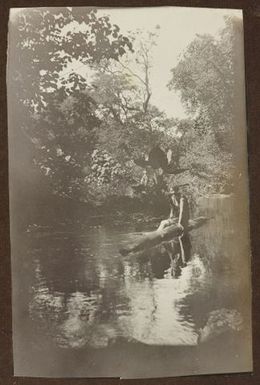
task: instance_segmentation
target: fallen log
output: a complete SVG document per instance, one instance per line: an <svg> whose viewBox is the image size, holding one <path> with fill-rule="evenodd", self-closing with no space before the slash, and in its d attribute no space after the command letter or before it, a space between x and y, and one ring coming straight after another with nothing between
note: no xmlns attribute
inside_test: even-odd
<svg viewBox="0 0 260 385"><path fill-rule="evenodd" d="M177 224L177 218L175 223L163 229L158 229L154 231L142 233L138 234L138 239L133 242L128 246L120 249L119 252L123 255L127 255L132 252L138 252L155 246L163 242L171 241L175 237L182 235L182 230ZM206 217L199 217L189 221L189 223L187 231L190 231L199 227L206 223L210 219Z"/></svg>

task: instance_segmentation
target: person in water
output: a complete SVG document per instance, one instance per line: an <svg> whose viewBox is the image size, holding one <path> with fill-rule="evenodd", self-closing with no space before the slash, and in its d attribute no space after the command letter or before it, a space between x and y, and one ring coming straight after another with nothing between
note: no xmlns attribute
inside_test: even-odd
<svg viewBox="0 0 260 385"><path fill-rule="evenodd" d="M189 204L187 198L179 191L178 187L174 187L176 188L171 189L168 194L170 201L170 214L168 219L161 221L160 225L158 229L160 230L168 226L169 226L175 222L175 219L177 216L178 220L177 225L181 228L184 233L187 230L189 222L190 216Z"/></svg>

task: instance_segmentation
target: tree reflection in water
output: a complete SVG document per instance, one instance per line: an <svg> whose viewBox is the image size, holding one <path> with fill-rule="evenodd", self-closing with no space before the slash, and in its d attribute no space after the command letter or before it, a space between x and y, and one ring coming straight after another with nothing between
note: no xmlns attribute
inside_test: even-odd
<svg viewBox="0 0 260 385"><path fill-rule="evenodd" d="M227 219L222 215L208 225L206 230L198 229L190 236L185 234L182 238L178 238L138 255L129 255L126 259L118 255L119 246L129 241L133 228L129 226L122 227L102 226L78 232L72 236L61 237L50 234L40 248L37 238L29 240L36 245L33 253L34 265L34 281L30 301L30 316L37 328L36 333L48 335L61 347L78 348L89 346L97 348L106 346L122 338L126 341L137 341L150 345L195 345L204 339L221 324L216 336L226 330L230 330L230 320L235 319L241 329L242 319L238 310L232 309L239 304L239 292L237 284L238 272L234 266L233 270L230 260L237 257L237 251L234 245L235 233L216 232ZM220 270L220 266L225 266L225 271Z"/></svg>
<svg viewBox="0 0 260 385"><path fill-rule="evenodd" d="M181 245L179 239L154 250L149 255L133 257L123 260L112 254L112 250L115 246L111 238L111 234L100 228L98 234L103 240L96 244L96 254L89 253L85 258L81 260L81 253L75 254L81 264L78 271L70 266L70 259L58 269L59 259L56 255L56 264L52 259L52 270L49 272L49 261L43 258L35 259L35 279L30 306L30 313L32 318L40 322L41 326L45 328L45 333L51 334L58 344L63 347L79 348L88 345L94 347L106 346L110 341L115 341L118 336L130 341L137 340L146 344L196 344L197 337L193 322L186 319L180 314L181 302L189 292L195 291L190 284L195 269L201 272L197 279L203 280L204 269L198 257L194 257L192 262L183 267L183 260L180 256ZM190 238L186 236L183 243L186 254L186 263L191 259ZM177 279L176 270L182 270ZM64 271L64 265L69 269Z"/></svg>

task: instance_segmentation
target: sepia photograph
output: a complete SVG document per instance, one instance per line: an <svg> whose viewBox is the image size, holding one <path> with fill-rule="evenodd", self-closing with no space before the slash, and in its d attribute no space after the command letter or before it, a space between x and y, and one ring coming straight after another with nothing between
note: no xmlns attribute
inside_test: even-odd
<svg viewBox="0 0 260 385"><path fill-rule="evenodd" d="M245 84L243 10L210 8L172 7L111 8L70 7L12 8L9 17L7 78L10 221L12 280L13 355L14 375L26 377L96 377L145 378L252 372L251 284L247 135Z"/></svg>

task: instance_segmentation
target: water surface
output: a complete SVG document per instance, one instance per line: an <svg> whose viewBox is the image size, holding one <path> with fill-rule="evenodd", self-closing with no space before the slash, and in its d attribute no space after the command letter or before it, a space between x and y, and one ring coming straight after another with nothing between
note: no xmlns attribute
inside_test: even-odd
<svg viewBox="0 0 260 385"><path fill-rule="evenodd" d="M15 330L14 351L16 358L16 373L41 376L143 376L178 375L207 372L246 370L250 357L250 290L247 265L248 249L247 239L244 235L247 228L239 227L233 217L234 203L230 196L201 200L197 213L213 217L208 223L193 231L183 241L186 263L180 259L180 243L177 238L172 245L174 258L170 258L169 247L162 245L139 254L131 254L126 257L120 256L119 249L133 240L138 232L156 228L157 222L150 223L108 219L86 219L85 223L75 220L53 226L43 226L39 223L29 224L23 235L23 244L13 264L15 310L14 315ZM207 354L215 351L216 356L214 364ZM220 347L227 352L220 358L217 352Z"/></svg>

